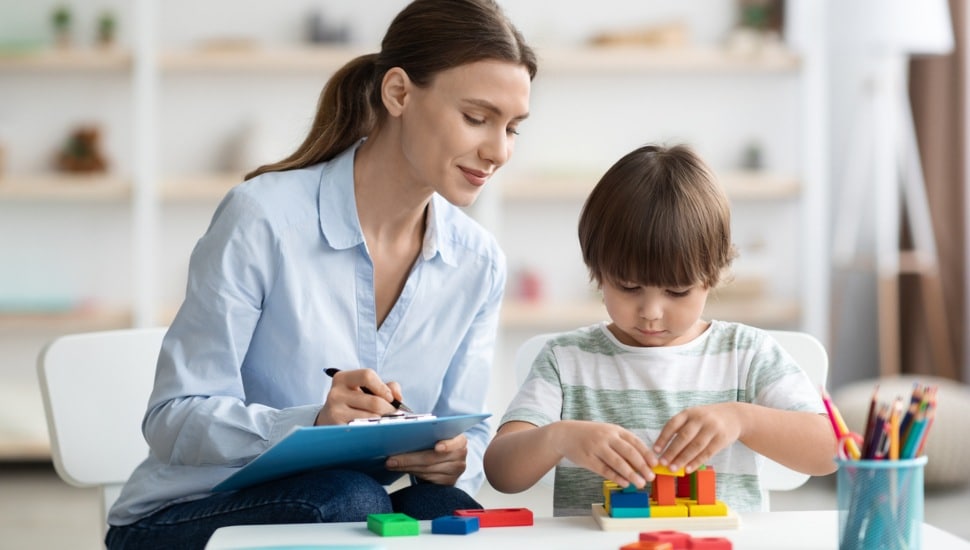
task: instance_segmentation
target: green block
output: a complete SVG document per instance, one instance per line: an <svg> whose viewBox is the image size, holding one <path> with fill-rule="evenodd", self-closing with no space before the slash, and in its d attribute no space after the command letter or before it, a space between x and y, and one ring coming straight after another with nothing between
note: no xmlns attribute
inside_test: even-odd
<svg viewBox="0 0 970 550"><path fill-rule="evenodd" d="M367 517L367 526L369 530L378 535L383 536L414 536L419 534L419 522L415 519L403 513L390 513L386 514L369 514Z"/></svg>

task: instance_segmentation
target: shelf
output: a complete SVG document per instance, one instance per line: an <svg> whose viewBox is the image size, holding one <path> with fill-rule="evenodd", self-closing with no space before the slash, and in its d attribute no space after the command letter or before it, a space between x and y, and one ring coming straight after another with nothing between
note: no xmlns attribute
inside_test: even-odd
<svg viewBox="0 0 970 550"><path fill-rule="evenodd" d="M555 48L537 48L541 70L539 75L561 73L613 73L625 75L659 72L701 73L722 72L769 73L787 73L797 71L801 65L801 59L793 53L781 50L757 55L745 55L733 53L724 49L695 47L672 48L619 46Z"/></svg>
<svg viewBox="0 0 970 550"><path fill-rule="evenodd" d="M52 174L24 176L8 176L0 177L0 201L17 200L40 200L108 202L127 200L131 194L131 186L123 179L116 176L100 174L67 175L69 174Z"/></svg>
<svg viewBox="0 0 970 550"><path fill-rule="evenodd" d="M585 200L601 175L571 173L562 175L546 174L533 177L521 176L504 180L500 183L502 199L512 201ZM733 171L719 174L721 181L731 199L746 200L778 200L795 198L799 195L801 188L797 178L765 172L745 171Z"/></svg>
<svg viewBox="0 0 970 550"><path fill-rule="evenodd" d="M36 461L47 461L51 459L51 454L49 442L43 439L12 439L0 438L0 461L5 461L16 462L23 461L27 462Z"/></svg>
<svg viewBox="0 0 970 550"><path fill-rule="evenodd" d="M167 178L162 184L160 194L162 199L169 202L218 201L222 199L229 190L243 181L243 174L208 174L180 177Z"/></svg>
<svg viewBox="0 0 970 550"><path fill-rule="evenodd" d="M119 49L88 49L68 48L66 49L43 49L20 52L10 52L0 51L0 70L61 71L92 71L121 72L129 70L132 65L132 57L130 53Z"/></svg>
<svg viewBox="0 0 970 550"><path fill-rule="evenodd" d="M257 71L316 71L329 72L337 70L350 60L360 55L377 51L376 45L372 50L343 46L267 48L253 45L221 48L201 48L192 50L172 51L163 54L161 58L161 66L163 70L178 72L209 71L213 70L250 72Z"/></svg>
<svg viewBox="0 0 970 550"><path fill-rule="evenodd" d="M126 328L132 326L132 316L130 311L119 309L107 309L86 307L61 311L0 311L0 330L4 331L23 330L46 330L65 333L76 332L82 332Z"/></svg>
<svg viewBox="0 0 970 550"><path fill-rule="evenodd" d="M694 47L680 48L618 47L553 47L538 48L541 70L540 74L573 72L631 74L657 72L746 72L781 73L798 71L801 64L799 56L787 51L750 55L735 54L723 49ZM377 46L369 48L342 45L269 47L244 43L239 45L219 46L165 52L161 57L160 64L163 70L176 72L217 70L232 71L292 71L313 70L332 71L338 69L351 59L360 55L377 51Z"/></svg>

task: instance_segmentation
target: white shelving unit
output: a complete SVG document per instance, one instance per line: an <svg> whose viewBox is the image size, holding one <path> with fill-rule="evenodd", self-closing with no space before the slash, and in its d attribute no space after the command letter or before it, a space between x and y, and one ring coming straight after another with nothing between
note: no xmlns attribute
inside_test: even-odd
<svg viewBox="0 0 970 550"><path fill-rule="evenodd" d="M214 141L223 140L271 90L292 94L278 101L299 104L300 111L280 114L280 124L301 137L323 81L347 60L376 48L279 46L197 49L170 45L153 24L164 5L156 0L139 0L132 5L132 44L110 49L49 50L0 56L0 89L9 90L47 126L43 132L29 127L22 147L56 149L56 137L89 115L104 123L111 170L103 175L67 176L42 167L39 152L25 153L12 132L28 125L29 116L13 113L13 128L4 133L5 111L0 110L0 142L7 152L7 169L0 173L0 256L18 262L18 274L0 274L0 459L44 456L47 448L33 365L42 344L62 333L168 323L178 305L190 248L205 229L216 203L242 176L216 161ZM814 228L825 224L824 161L819 123L825 118L819 52L780 53L760 58L734 56L712 47L670 50L538 46L540 72L533 89L533 116L526 122L515 159L474 208L473 214L498 235L514 269L540 266L544 271L548 300L534 305L515 301L511 286L490 402L499 415L513 388L501 365L509 365L516 346L530 334L578 327L604 318L605 311L588 290L574 229L582 201L607 166L634 147L649 141L687 141L695 145L724 180L745 230L774 215L765 255L751 269L739 260L737 281L711 302L708 315L771 327L794 327L825 337L828 263ZM764 140L768 169L754 173L738 170L732 161L752 134ZM39 295L32 281L53 281L54 296ZM76 93L87 105L64 103ZM14 393L17 411L3 409Z"/></svg>

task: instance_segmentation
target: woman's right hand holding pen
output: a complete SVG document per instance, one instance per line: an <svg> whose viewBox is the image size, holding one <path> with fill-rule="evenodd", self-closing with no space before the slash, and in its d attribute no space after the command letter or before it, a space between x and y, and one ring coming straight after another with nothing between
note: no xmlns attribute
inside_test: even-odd
<svg viewBox="0 0 970 550"><path fill-rule="evenodd" d="M316 418L314 425L335 425L346 424L355 419L377 416L397 411L391 402L402 399L401 388L397 382L384 383L373 369L357 369L355 370L342 370L332 376L332 383L323 405ZM365 392L362 388L367 388L370 393Z"/></svg>

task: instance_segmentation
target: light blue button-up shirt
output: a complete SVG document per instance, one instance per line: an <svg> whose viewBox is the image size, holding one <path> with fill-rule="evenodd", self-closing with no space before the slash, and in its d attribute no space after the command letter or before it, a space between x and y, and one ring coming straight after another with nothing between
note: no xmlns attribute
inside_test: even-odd
<svg viewBox="0 0 970 550"><path fill-rule="evenodd" d="M403 400L414 410L443 416L484 412L500 306L506 280L506 261L494 238L458 208L434 194L427 212L427 226L422 252L410 272L401 294L379 329L376 325L373 265L358 221L353 182L354 147L330 161L303 169L263 174L234 188L217 208L211 224L192 252L186 297L163 342L143 430L152 452L133 473L109 515L111 525L127 525L169 504L207 496L211 488L289 433L294 427L312 425L332 382L323 369L372 368L386 381L396 381L402 386ZM457 485L474 496L483 481L482 457L491 430L484 421L466 433L469 441L467 469Z"/></svg>

